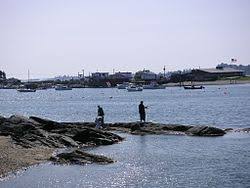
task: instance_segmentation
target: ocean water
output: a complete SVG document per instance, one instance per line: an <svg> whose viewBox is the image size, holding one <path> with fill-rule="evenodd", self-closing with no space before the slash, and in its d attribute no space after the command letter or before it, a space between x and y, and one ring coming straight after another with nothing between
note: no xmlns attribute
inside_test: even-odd
<svg viewBox="0 0 250 188"><path fill-rule="evenodd" d="M250 127L250 84L245 85L209 86L202 90L187 90L177 87L168 88L164 90L145 90L141 92L128 92L125 90L119 90L115 88L109 89L92 89L88 88L82 89L74 89L71 91L40 90L35 93L20 93L15 90L0 90L0 115L9 116L15 114L30 116L32 115L44 117L59 121L94 121L97 114L97 105L101 105L104 109L106 122L121 122L136 121L139 119L138 110L138 104L142 99L147 107L147 120L152 122L203 125L211 125L224 128L233 127L233 128L246 127Z"/></svg>
<svg viewBox="0 0 250 188"><path fill-rule="evenodd" d="M109 146L105 146L89 149L88 152L105 155L117 161L113 164L107 165L92 164L81 166L76 165L68 166L54 165L47 163L35 166L12 176L8 179L0 182L0 188L21 187L149 187L250 187L250 133L229 133L222 137L199 137L160 135L137 136L117 133L126 138L122 143ZM138 121L137 107L141 99L148 105L147 116L149 121L165 123L170 123L212 125L223 128L230 127L238 128L250 127L250 85L230 85L228 86L207 86L205 90L189 91L179 88L168 88L164 90L146 90L142 92L129 93L124 90L108 89L74 89L70 91L57 92L53 90L41 91L34 93L18 93L14 90L0 90L0 99L1 115L8 116L15 113L23 115L35 115L61 121L93 121L96 115L97 105L103 106L105 113L105 120L109 122L124 121Z"/></svg>

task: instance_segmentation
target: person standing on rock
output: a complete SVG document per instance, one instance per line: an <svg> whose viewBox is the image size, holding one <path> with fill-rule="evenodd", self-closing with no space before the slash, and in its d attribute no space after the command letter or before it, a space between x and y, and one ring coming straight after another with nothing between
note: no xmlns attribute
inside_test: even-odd
<svg viewBox="0 0 250 188"><path fill-rule="evenodd" d="M99 115L102 119L101 118L101 123L102 125L100 126L104 126L104 113L103 108L98 105L98 117Z"/></svg>
<svg viewBox="0 0 250 188"><path fill-rule="evenodd" d="M145 110L145 108L148 108L144 106L143 101L141 101L139 105L139 109L140 119L141 123L143 120L145 122L146 115Z"/></svg>

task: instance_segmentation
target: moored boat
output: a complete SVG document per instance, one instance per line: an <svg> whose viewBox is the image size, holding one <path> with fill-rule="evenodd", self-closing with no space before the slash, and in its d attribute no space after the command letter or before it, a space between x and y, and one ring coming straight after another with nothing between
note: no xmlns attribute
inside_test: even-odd
<svg viewBox="0 0 250 188"><path fill-rule="evenodd" d="M19 92L36 92L36 89L25 88L21 88L16 90Z"/></svg>
<svg viewBox="0 0 250 188"><path fill-rule="evenodd" d="M131 85L127 87L127 91L130 92L142 91L144 89L142 87L138 86Z"/></svg>
<svg viewBox="0 0 250 188"><path fill-rule="evenodd" d="M205 87L201 85L197 86L198 85L187 85L182 87L184 87L184 89L204 89Z"/></svg>
<svg viewBox="0 0 250 188"><path fill-rule="evenodd" d="M121 84L117 84L117 89L126 89L129 85L129 83L128 82L124 82Z"/></svg>
<svg viewBox="0 0 250 188"><path fill-rule="evenodd" d="M19 92L36 92L36 89L29 88L32 86L29 85L29 81L30 73L28 69L28 77L27 84L26 85L22 85L16 90Z"/></svg>
<svg viewBox="0 0 250 188"><path fill-rule="evenodd" d="M56 87L55 85L55 90L61 91L64 90L72 90L72 88L64 85L57 85Z"/></svg>

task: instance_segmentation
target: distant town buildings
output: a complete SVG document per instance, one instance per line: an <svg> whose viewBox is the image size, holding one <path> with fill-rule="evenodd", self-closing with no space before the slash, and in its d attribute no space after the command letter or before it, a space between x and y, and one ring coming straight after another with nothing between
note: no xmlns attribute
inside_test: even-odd
<svg viewBox="0 0 250 188"><path fill-rule="evenodd" d="M245 76L246 75L250 75L250 65L246 65L236 64L230 64L222 63L217 66L221 66L225 68L232 68L237 70L241 70L244 71Z"/></svg>
<svg viewBox="0 0 250 188"><path fill-rule="evenodd" d="M111 76L113 77L111 78L118 79L123 79L130 80L134 77L133 76L132 72L119 72L121 71L117 72Z"/></svg>
<svg viewBox="0 0 250 188"><path fill-rule="evenodd" d="M101 80L106 79L109 77L109 73L107 72L96 72L91 74L93 79L97 80Z"/></svg>
<svg viewBox="0 0 250 188"><path fill-rule="evenodd" d="M222 66L217 66L216 68L200 69L195 69L191 71L192 77L193 75L193 80L198 81L205 81L216 80L220 78L227 77L244 76L244 71L240 70L238 70L231 68L226 68Z"/></svg>
<svg viewBox="0 0 250 188"><path fill-rule="evenodd" d="M108 72L99 72L89 73L88 76L84 76L84 69L75 76L63 75L65 76L58 76L54 78L50 79L36 80L31 80L29 84L33 84L34 88L36 86L42 88L49 88L53 87L57 84L62 84L67 85L71 87L77 88L86 87L113 87L117 85L126 82L130 82L138 84L148 84L152 82L157 82L158 84L175 83L182 83L186 81L211 81L225 78L234 79L242 76L249 75L250 71L250 65L244 66L245 65L227 64L222 63L215 68L208 68L190 69L181 71L167 72L164 66L163 72L157 74L151 71L146 69L138 71L134 74L131 72L124 71L124 72L119 71L112 74ZM0 69L0 88L17 88L21 85L26 83L24 80L22 81L15 78L6 78L6 73Z"/></svg>
<svg viewBox="0 0 250 188"><path fill-rule="evenodd" d="M149 70L143 69L145 70L138 71L134 74L131 72L116 72L110 75L109 72L97 72L91 73L89 77L84 77L78 73L78 76L72 77L74 76L66 76L58 77L56 78L62 81L71 80L80 80L84 81L84 84L89 85L94 87L99 86L104 87L108 86L108 87L125 82L140 82L149 83L153 81L160 83L174 82L193 81L210 81L215 80L226 77L244 76L244 71L226 67L220 66L215 67L217 68L198 69L169 72L166 73L164 68L164 73L159 73L157 74Z"/></svg>
<svg viewBox="0 0 250 188"><path fill-rule="evenodd" d="M138 81L149 81L156 80L157 78L157 74L154 74L156 73L149 71L151 70L141 70L143 71L139 71L135 73L134 79Z"/></svg>
<svg viewBox="0 0 250 188"><path fill-rule="evenodd" d="M67 81L74 80L78 80L81 78L78 76L72 76L64 75L62 76L56 76L53 80Z"/></svg>

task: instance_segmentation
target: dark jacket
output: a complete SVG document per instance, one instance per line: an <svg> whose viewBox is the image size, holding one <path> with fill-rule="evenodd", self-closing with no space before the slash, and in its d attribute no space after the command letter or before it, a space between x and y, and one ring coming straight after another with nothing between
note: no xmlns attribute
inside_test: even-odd
<svg viewBox="0 0 250 188"><path fill-rule="evenodd" d="M141 114L145 114L145 106L142 104L140 104L139 107L139 113Z"/></svg>
<svg viewBox="0 0 250 188"><path fill-rule="evenodd" d="M100 108L102 107L98 108L98 116L104 116L104 112L102 108Z"/></svg>

